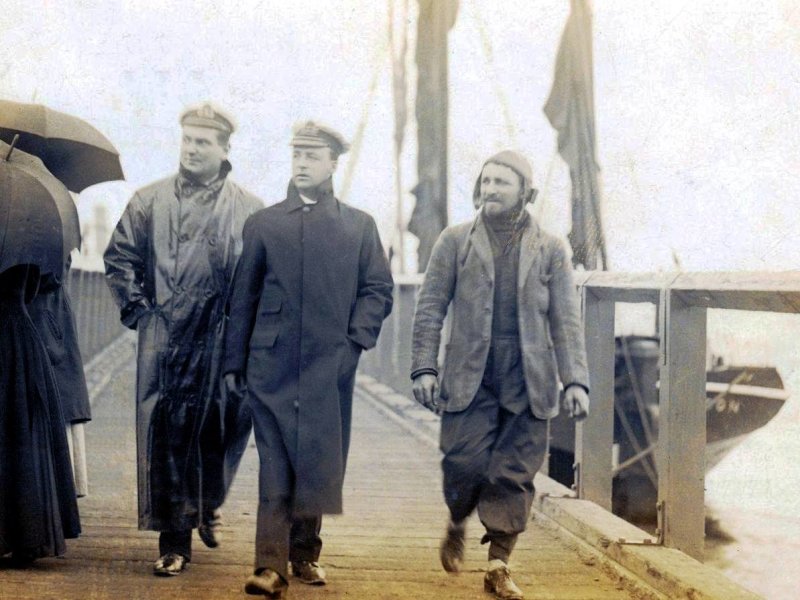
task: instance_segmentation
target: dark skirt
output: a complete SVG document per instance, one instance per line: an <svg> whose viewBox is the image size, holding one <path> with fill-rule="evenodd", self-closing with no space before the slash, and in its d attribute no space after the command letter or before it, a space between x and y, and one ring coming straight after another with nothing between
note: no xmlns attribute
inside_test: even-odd
<svg viewBox="0 0 800 600"><path fill-rule="evenodd" d="M53 373L43 344L25 308L22 292L12 269L0 275L0 407L0 554L11 552L29 558L63 555L66 549L65 538L76 538L80 532L79 515L64 423Z"/></svg>

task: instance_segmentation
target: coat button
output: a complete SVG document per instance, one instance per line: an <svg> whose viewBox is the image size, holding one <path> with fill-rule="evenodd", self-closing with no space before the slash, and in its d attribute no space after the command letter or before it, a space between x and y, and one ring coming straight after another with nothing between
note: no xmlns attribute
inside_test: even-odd
<svg viewBox="0 0 800 600"><path fill-rule="evenodd" d="M214 295L214 291L212 289L209 289L205 290L205 296L206 298L210 298Z"/></svg>
<svg viewBox="0 0 800 600"><path fill-rule="evenodd" d="M178 238L180 242L184 242L188 241L189 237L187 233L181 233Z"/></svg>
<svg viewBox="0 0 800 600"><path fill-rule="evenodd" d="M310 212L311 208L309 206L305 206L302 208L303 212Z"/></svg>
<svg viewBox="0 0 800 600"><path fill-rule="evenodd" d="M217 242L217 239L214 237L209 237L208 240L208 244L211 246L215 246Z"/></svg>

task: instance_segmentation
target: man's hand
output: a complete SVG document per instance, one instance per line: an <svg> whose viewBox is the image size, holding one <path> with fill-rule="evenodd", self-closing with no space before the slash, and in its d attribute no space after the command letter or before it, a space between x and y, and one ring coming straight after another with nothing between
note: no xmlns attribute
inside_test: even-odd
<svg viewBox="0 0 800 600"><path fill-rule="evenodd" d="M241 398L245 397L246 389L246 384L243 377L239 373L233 372L229 372L224 375L224 385L229 395Z"/></svg>
<svg viewBox="0 0 800 600"><path fill-rule="evenodd" d="M565 391L562 402L563 407L569 416L577 421L582 421L588 416L589 410L589 398L587 393L584 388L579 385L570 385Z"/></svg>
<svg viewBox="0 0 800 600"><path fill-rule="evenodd" d="M415 400L426 408L436 412L438 407L439 386L437 376L429 373L418 375L413 381L412 388Z"/></svg>

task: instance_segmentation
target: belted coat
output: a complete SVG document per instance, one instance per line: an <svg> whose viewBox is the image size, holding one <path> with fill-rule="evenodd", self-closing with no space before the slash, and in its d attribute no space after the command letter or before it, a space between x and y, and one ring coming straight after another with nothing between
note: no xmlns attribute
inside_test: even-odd
<svg viewBox="0 0 800 600"><path fill-rule="evenodd" d="M242 229L246 218L264 206L260 200L226 178L217 196L179 199L175 175L138 190L127 206L111 238L105 257L107 283L121 309L122 324L138 331L136 402L139 521L140 529L175 530L197 527L204 502L212 508L221 503L233 466L220 462L220 447L228 444L229 428L236 425L238 408L230 405L220 375L226 322L224 310L235 267L242 248ZM204 456L206 447L213 452Z"/></svg>
<svg viewBox="0 0 800 600"><path fill-rule="evenodd" d="M342 486L349 443L354 376L361 350L374 347L383 321L391 311L393 280L374 220L366 213L338 201L329 187L314 206L306 206L291 183L285 200L253 215L244 226L244 248L233 288L224 371L245 374L250 402L270 412L279 429L289 462L281 468L291 469L294 488L281 491L282 472L264 486L268 494L289 494L295 516L342 513Z"/></svg>
<svg viewBox="0 0 800 600"><path fill-rule="evenodd" d="M476 395L484 373L491 343L494 290L494 262L487 226L480 211L474 221L449 227L441 233L435 245L418 298L413 325L412 374L423 371L438 372L438 358L443 321L452 302L450 337L446 347L439 397L446 412L458 412L467 408ZM579 300L573 281L571 264L562 241L543 231L532 217L522 233L517 284L518 325L524 376L531 408L537 418L548 419L558 415L559 380L564 386L577 384L589 389L589 381Z"/></svg>

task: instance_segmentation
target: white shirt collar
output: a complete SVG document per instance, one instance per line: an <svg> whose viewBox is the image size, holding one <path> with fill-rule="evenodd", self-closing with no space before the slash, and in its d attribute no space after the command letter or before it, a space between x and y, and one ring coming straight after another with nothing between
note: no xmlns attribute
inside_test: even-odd
<svg viewBox="0 0 800 600"><path fill-rule="evenodd" d="M312 205L317 203L318 201L307 197L302 194L299 194L301 199L304 204L308 205Z"/></svg>

